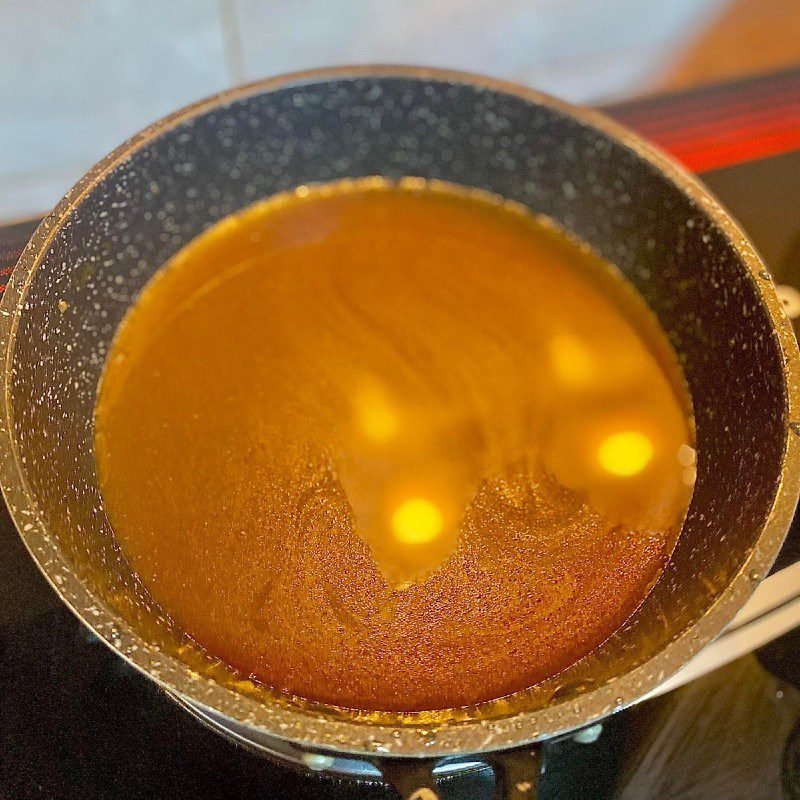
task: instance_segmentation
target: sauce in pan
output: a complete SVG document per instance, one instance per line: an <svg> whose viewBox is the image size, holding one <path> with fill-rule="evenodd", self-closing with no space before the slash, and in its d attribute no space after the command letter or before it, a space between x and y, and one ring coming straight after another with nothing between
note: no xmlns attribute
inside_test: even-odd
<svg viewBox="0 0 800 800"><path fill-rule="evenodd" d="M461 706L505 695L552 676L596 648L632 614L657 580L676 542L691 497L694 475L690 403L674 354L649 309L615 269L549 223L496 198L444 184L370 179L310 187L260 202L192 240L148 285L120 328L102 380L96 415L96 459L107 514L126 557L155 602L207 651L259 682L316 701L369 710L419 710Z"/></svg>

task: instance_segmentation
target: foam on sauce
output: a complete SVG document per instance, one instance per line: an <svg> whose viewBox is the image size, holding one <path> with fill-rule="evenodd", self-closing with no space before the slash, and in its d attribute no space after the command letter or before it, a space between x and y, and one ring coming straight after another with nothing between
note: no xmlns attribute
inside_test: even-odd
<svg viewBox="0 0 800 800"><path fill-rule="evenodd" d="M667 563L689 505L693 480L690 402L673 352L644 302L611 266L548 223L494 197L438 183L365 179L302 189L257 203L190 242L148 285L122 325L108 359L96 411L96 460L105 507L123 552L157 604L207 651L260 683L315 701L366 710L426 710L469 705L526 688L566 668L605 641L641 603Z"/></svg>

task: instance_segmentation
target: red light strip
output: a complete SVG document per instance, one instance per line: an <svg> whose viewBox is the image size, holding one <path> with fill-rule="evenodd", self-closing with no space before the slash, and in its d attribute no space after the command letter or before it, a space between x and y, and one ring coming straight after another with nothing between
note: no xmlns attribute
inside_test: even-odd
<svg viewBox="0 0 800 800"><path fill-rule="evenodd" d="M692 171L701 172L782 154L800 149L800 68L679 94L648 98L605 108L606 113L640 133L671 153Z"/></svg>

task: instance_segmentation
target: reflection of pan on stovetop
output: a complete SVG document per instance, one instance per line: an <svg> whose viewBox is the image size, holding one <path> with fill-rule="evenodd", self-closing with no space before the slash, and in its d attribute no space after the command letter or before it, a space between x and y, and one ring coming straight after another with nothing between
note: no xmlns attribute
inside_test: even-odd
<svg viewBox="0 0 800 800"><path fill-rule="evenodd" d="M537 741L588 723L636 700L685 663L724 628L771 566L797 499L800 410L798 350L767 273L738 228L697 183L665 157L596 113L574 108L518 87L458 73L404 68L346 68L296 75L232 90L158 122L97 165L43 222L20 260L2 304L0 326L7 359L4 372L2 489L30 552L65 602L107 643L209 723L250 746L308 767L347 771L360 761L367 776L382 773L406 794L436 786L430 770L446 771L448 757L491 763L498 777L498 794L532 796L540 770ZM699 459L694 498L676 550L656 588L620 632L569 670L529 690L470 709L403 715L379 712L357 715L243 687L222 667L209 668L202 653L179 641L167 622L141 595L105 518L93 468L93 411L98 380L115 328L148 278L184 244L215 221L265 196L305 183L366 175L421 176L487 189L550 216L620 267L656 313L681 359L693 399Z"/></svg>

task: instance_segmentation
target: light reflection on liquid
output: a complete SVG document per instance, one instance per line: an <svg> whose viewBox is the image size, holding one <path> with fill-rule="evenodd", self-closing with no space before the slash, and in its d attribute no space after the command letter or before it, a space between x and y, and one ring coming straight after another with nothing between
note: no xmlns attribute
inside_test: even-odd
<svg viewBox="0 0 800 800"><path fill-rule="evenodd" d="M572 335L563 333L554 336L549 342L549 352L553 368L557 376L563 384L577 388L588 386L594 381L597 373L597 363L580 339Z"/></svg>
<svg viewBox="0 0 800 800"><path fill-rule="evenodd" d="M653 459L654 449L651 439L640 431L632 430L625 430L610 435L603 440L598 450L598 459L602 468L613 475L621 477L630 477L638 474L644 470Z"/></svg>
<svg viewBox="0 0 800 800"><path fill-rule="evenodd" d="M376 384L366 383L356 395L354 403L357 422L361 430L367 439L378 444L388 442L396 435L398 428L398 422L396 413L392 408L384 390Z"/></svg>
<svg viewBox="0 0 800 800"><path fill-rule="evenodd" d="M442 512L436 504L423 498L412 498L402 503L395 511L392 516L392 528L395 538L404 545L419 545L429 543L441 534L444 523Z"/></svg>

